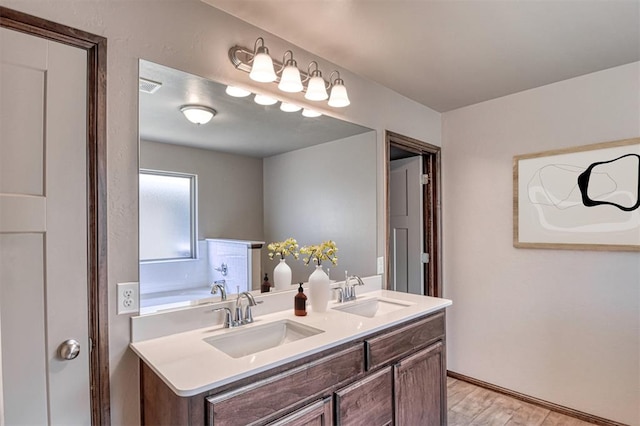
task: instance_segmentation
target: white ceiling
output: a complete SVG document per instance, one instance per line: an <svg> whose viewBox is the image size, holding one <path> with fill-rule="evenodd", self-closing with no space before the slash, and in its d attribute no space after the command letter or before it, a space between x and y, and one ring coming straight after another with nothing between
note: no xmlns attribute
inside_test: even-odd
<svg viewBox="0 0 640 426"><path fill-rule="evenodd" d="M435 110L442 112L593 72L640 60L640 0L318 0L203 0L210 4L357 74L375 81Z"/></svg>

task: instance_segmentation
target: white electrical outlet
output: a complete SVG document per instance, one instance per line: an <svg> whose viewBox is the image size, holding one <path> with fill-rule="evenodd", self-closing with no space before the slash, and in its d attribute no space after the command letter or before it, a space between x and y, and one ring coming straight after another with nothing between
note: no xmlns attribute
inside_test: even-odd
<svg viewBox="0 0 640 426"><path fill-rule="evenodd" d="M384 261L384 257L378 257L377 260L377 274L384 274L385 266Z"/></svg>
<svg viewBox="0 0 640 426"><path fill-rule="evenodd" d="M138 282L117 283L117 314L137 313L139 310L139 286Z"/></svg>

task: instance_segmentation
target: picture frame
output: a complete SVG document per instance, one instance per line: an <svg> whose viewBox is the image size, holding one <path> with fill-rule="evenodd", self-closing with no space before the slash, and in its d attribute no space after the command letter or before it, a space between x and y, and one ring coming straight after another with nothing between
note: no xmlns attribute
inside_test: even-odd
<svg viewBox="0 0 640 426"><path fill-rule="evenodd" d="M517 248L635 251L640 251L640 138L636 138L514 156L513 161L513 245Z"/></svg>

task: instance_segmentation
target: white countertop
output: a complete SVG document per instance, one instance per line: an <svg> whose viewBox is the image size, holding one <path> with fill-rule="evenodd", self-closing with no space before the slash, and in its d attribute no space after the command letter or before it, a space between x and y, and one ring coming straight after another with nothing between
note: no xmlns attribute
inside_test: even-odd
<svg viewBox="0 0 640 426"><path fill-rule="evenodd" d="M189 397L237 380L330 348L416 317L440 310L452 304L451 300L409 294L385 290L378 290L357 296L359 302L374 298L387 298L407 302L410 306L372 318L363 317L331 309L337 306L345 306L354 302L341 303L330 302L326 313L314 313L308 305L308 315L303 317L295 316L292 308L279 312L257 316L254 323L235 328L226 329L217 325L136 342L130 344L131 349L180 397ZM204 341L207 338L250 328L278 320L289 320L323 330L322 333L239 358L233 358Z"/></svg>

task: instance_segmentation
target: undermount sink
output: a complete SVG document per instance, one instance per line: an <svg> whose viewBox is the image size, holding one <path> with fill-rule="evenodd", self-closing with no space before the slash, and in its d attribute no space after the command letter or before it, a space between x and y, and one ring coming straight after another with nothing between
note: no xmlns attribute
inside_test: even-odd
<svg viewBox="0 0 640 426"><path fill-rule="evenodd" d="M333 308L335 310L370 318L377 317L383 315L411 306L412 304L407 302L387 299L375 298L361 301L357 301Z"/></svg>
<svg viewBox="0 0 640 426"><path fill-rule="evenodd" d="M205 338L204 341L233 358L239 358L302 339L322 333L322 330L289 320L282 320L262 325L254 326L246 328L239 328L222 335Z"/></svg>

